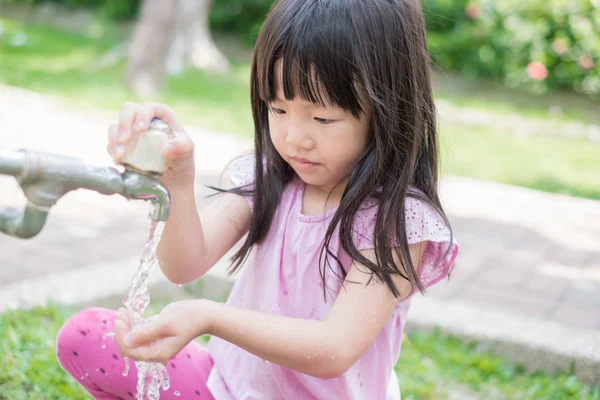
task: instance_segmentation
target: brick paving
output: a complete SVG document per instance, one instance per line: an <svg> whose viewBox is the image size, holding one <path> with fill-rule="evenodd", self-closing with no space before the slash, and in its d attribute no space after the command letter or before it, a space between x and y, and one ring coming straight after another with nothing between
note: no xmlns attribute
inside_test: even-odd
<svg viewBox="0 0 600 400"><path fill-rule="evenodd" d="M520 188L448 176L443 182L441 195L461 246L461 256L450 281L431 290L429 296L450 303L465 303L483 310L498 311L535 320L553 321L568 327L600 331L600 202L547 194ZM17 282L49 274L139 256L146 238L148 226L146 203L81 191L68 193L52 210L48 222L41 234L30 240L16 239L0 234L0 289ZM77 156L97 165L111 165L104 149L106 130L113 117L91 110L87 112L67 110L52 100L33 93L0 86L0 107L2 130L0 147L23 147ZM250 143L230 136L190 128L190 134L197 144L197 193L200 207L206 202L205 196L208 192L202 185L216 183L221 169L229 159L248 147ZM0 176L0 206L23 204L22 194L12 178Z"/></svg>

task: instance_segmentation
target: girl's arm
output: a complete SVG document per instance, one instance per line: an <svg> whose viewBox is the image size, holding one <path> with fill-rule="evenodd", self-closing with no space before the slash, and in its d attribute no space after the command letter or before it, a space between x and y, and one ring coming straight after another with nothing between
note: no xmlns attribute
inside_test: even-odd
<svg viewBox="0 0 600 400"><path fill-rule="evenodd" d="M153 118L159 118L170 126L174 134L164 152L168 167L160 179L167 186L171 199L170 215L157 248L157 254L162 272L170 281L180 284L190 282L207 272L247 231L251 216L251 210L245 199L240 196L227 193L219 196L199 214L197 209L194 188L195 174L194 145L171 108L164 104L149 102L138 104L128 102L123 105L119 113L119 122L110 126L107 149L116 164L124 164L123 158L132 141L144 133ZM231 182L224 182L228 187L232 187Z"/></svg>
<svg viewBox="0 0 600 400"><path fill-rule="evenodd" d="M387 286L373 280L367 285L369 275L361 271L361 266L354 265L349 272L344 285L327 317L321 321L293 318L235 308L225 304L205 301L202 306L197 308L197 321L201 321L208 317L211 334L230 342L263 359L309 375L325 379L339 376L349 369L361 356L371 344L387 322L397 303L410 295L413 287L409 282L398 276L393 278L403 297L396 300ZM410 246L411 257L415 265L419 265L425 246L424 242ZM374 251L364 251L365 256L374 259ZM203 334L204 323L198 334Z"/></svg>
<svg viewBox="0 0 600 400"><path fill-rule="evenodd" d="M165 308L157 319L147 325L132 328L131 319L124 310L120 310L115 325L115 337L123 356L138 360L154 361L165 363L197 336L209 334L219 337L267 361L316 377L326 379L337 377L346 372L361 356L371 344L387 322L397 303L412 294L412 285L399 276L393 278L403 297L396 300L387 286L373 280L367 285L369 275L359 265L354 265L347 275L345 284L326 318L320 321L287 317L243 309L202 299L172 303ZM419 266L425 246L424 242L409 246L413 263ZM374 260L374 251L364 251L364 255Z"/></svg>
<svg viewBox="0 0 600 400"><path fill-rule="evenodd" d="M216 198L198 213L193 186L186 189L171 190L171 214L165 226L162 237L157 249L157 253L163 273L172 283L183 284L193 281L204 274L228 251L239 241L248 230L251 217L251 211L246 199L239 195L228 193L220 193ZM226 188L234 187L230 181L226 180L224 184Z"/></svg>

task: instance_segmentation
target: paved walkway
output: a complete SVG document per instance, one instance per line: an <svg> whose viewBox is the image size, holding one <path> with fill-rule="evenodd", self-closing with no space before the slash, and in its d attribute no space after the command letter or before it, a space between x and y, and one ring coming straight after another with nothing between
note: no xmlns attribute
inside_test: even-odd
<svg viewBox="0 0 600 400"><path fill-rule="evenodd" d="M482 315L494 315L534 322L541 328L545 322L585 338L600 338L600 203L463 178L447 177L442 184L442 198L462 248L462 253L451 280L433 289L428 298L440 307L468 307ZM0 234L1 263L0 274L0 310L32 303L32 297L56 293L58 298L66 292L74 293L72 297L91 300L86 286L112 285L125 289L137 266L135 261L141 253L148 229L148 206L144 203L88 192L76 191L65 196L52 210L46 226L40 235L30 240L16 239ZM22 90L0 86L0 147L23 147L77 156L97 165L110 165L111 161L105 152L106 130L114 116L93 111L74 113L50 99ZM217 135L197 129L188 129L197 146L198 202L205 203L203 183L217 183L219 173L227 161L249 147L250 143L228 135ZM0 205L23 205L22 194L12 178L0 176ZM79 277L68 285L61 285L61 276ZM35 290L27 287L27 282L38 282ZM97 281L103 275L107 280Z"/></svg>

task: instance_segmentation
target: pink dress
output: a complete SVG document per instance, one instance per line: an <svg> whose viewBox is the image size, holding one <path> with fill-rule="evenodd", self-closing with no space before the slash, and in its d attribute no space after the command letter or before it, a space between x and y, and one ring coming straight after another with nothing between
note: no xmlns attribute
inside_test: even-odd
<svg viewBox="0 0 600 400"><path fill-rule="evenodd" d="M320 320L329 312L342 283L331 271L327 277L327 286L333 289L334 294L324 299L318 261L326 230L335 212L335 208L316 216L303 215L301 211L304 185L301 180L295 179L286 188L266 240L254 248L236 281L227 303L234 306L269 313L292 317ZM208 387L216 400L283 399L356 399L385 400L389 398L388 386L395 383L394 367L400 355L402 335L413 294L405 300L399 303L383 329L361 358L342 376L327 380L316 378L270 363L240 348L217 337L212 337L208 349L214 361L214 366L209 376ZM429 287L447 276L458 252L458 244L453 240L450 252L446 254L451 239L449 229L435 210L419 200L407 198L405 203L407 235L410 244L425 241L427 245L420 276L425 287ZM373 232L377 207L374 201L363 207L356 219L354 241L359 250L372 248ZM253 183L253 158L247 157L231 163L228 173L235 186ZM347 271L352 260L342 248L335 234L329 246L338 256Z"/></svg>

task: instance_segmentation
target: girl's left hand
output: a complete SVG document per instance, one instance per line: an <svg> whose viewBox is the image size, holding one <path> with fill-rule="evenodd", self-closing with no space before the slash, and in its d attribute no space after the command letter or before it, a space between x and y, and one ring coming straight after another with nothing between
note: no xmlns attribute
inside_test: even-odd
<svg viewBox="0 0 600 400"><path fill-rule="evenodd" d="M122 307L118 311L114 327L116 342L123 357L127 357L133 360L166 363L180 352L186 345L197 337L210 331L210 324L206 313L202 313L201 300L190 300L171 303L162 310L160 314L152 318L149 322L133 327L133 319L129 312Z"/></svg>

